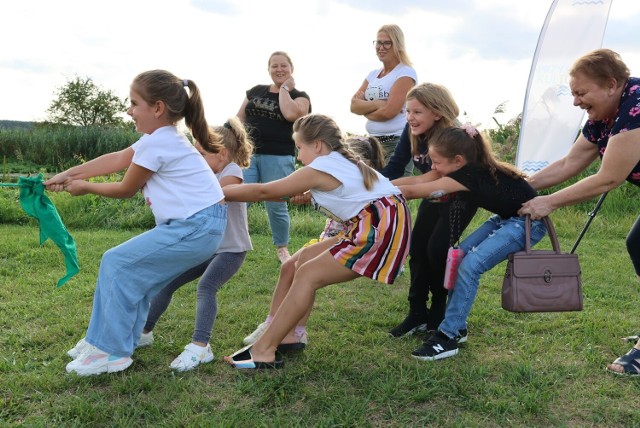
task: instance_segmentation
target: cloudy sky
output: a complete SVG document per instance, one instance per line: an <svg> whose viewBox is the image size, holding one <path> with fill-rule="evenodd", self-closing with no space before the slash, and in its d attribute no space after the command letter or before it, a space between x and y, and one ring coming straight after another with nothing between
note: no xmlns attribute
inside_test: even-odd
<svg viewBox="0 0 640 428"><path fill-rule="evenodd" d="M378 28L383 24L396 23L404 30L409 55L418 73L418 80L439 83L449 87L469 121L490 127L496 106L507 101L507 113L495 117L503 123L522 111L529 71L539 34L552 0L280 0L111 0L107 2L92 2L84 0L21 0L0 3L1 27L0 73L3 88L0 100L0 120L42 121L57 89L76 76L89 77L100 86L126 98L132 78L141 71L163 67L181 77L193 79L202 90L208 121L217 125L237 112L248 88L261 83L270 83L267 67L268 56L275 50L288 51L294 63L297 87L310 95L314 111L334 116L344 131L364 133L364 119L349 112L349 99L370 71L380 66L372 46ZM603 46L619 51L635 76L640 75L640 45L637 40L640 17L640 0L613 0Z"/></svg>

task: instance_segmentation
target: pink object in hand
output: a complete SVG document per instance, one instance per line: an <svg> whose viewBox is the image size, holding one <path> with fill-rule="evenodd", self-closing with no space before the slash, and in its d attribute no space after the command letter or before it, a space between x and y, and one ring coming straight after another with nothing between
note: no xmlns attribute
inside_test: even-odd
<svg viewBox="0 0 640 428"><path fill-rule="evenodd" d="M446 264L445 271L444 284L444 288L448 290L453 290L457 276L458 267L464 256L464 253L462 249L455 247L450 247L448 251Z"/></svg>

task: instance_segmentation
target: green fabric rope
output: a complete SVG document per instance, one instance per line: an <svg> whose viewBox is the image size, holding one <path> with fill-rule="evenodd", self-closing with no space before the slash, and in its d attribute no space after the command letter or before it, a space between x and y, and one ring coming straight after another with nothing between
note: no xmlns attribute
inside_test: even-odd
<svg viewBox="0 0 640 428"><path fill-rule="evenodd" d="M54 205L51 201L45 194L45 187L43 183L43 177L41 173L36 177L18 177L18 183L0 183L0 186L9 187L20 187L20 202L23 209L27 215L38 220L40 229L40 246L49 238L59 247L65 257L66 275L58 280L57 287L59 287L66 283L69 279L79 272L79 266L75 242L64 225Z"/></svg>

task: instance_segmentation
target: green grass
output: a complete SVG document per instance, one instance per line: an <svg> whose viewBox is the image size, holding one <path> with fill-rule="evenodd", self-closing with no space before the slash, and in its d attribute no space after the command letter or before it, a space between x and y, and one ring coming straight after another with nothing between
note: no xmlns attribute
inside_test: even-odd
<svg viewBox="0 0 640 428"><path fill-rule="evenodd" d="M69 228L77 242L81 272L59 290L53 285L64 272L62 256L50 241L39 247L37 226L31 219L19 224L0 224L0 426L310 426L333 427L351 426L516 427L640 427L638 404L640 380L618 377L604 372L604 366L631 347L619 338L638 331L637 303L640 298L640 287L626 254L623 240L637 214L612 211L605 204L578 249L583 270L584 310L576 313L512 314L500 308L500 293L504 262L485 275L469 320L469 340L456 357L436 362L419 362L409 355L419 344L419 338L393 339L386 332L404 317L407 309L408 273L403 274L392 287L362 279L320 290L309 325L310 346L303 353L287 358L283 371L247 374L232 370L220 360L240 347L241 341L266 315L279 267L270 236L253 233L254 248L238 273L219 293L219 312L211 342L217 360L188 373L174 373L167 366L190 340L195 308L195 282L180 289L155 331L155 345L135 351L133 366L121 373L84 378L65 373L66 352L84 333L89 319L97 270L102 252L137 234L140 230ZM568 251L588 217L582 211L563 209L553 216L563 250ZM311 213L295 214L291 250L296 249L322 229L322 219ZM252 222L259 230L264 221L256 205L251 212ZM487 217L482 211L471 228ZM546 238L539 247L550 246Z"/></svg>

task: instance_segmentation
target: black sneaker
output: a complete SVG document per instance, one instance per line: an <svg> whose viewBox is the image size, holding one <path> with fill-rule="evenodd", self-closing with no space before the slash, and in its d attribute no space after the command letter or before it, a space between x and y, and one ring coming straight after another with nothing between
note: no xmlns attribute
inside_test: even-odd
<svg viewBox="0 0 640 428"><path fill-rule="evenodd" d="M426 317L417 316L413 314L409 314L401 323L389 331L389 334L394 337L398 337L409 336L415 334L419 332L423 332L427 330Z"/></svg>
<svg viewBox="0 0 640 428"><path fill-rule="evenodd" d="M468 338L468 330L466 329L461 329L460 331L459 329L459 334L455 338L458 343L461 344L466 342Z"/></svg>
<svg viewBox="0 0 640 428"><path fill-rule="evenodd" d="M412 352L412 356L417 359L425 361L430 361L442 359L454 356L458 353L458 342L455 338L453 339L448 338L444 333L438 331L427 339L420 348L417 349Z"/></svg>

